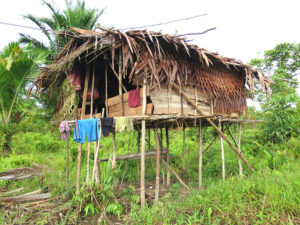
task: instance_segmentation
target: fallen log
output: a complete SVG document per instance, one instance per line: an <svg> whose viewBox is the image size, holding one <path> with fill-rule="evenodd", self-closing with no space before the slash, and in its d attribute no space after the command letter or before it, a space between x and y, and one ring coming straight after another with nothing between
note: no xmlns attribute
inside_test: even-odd
<svg viewBox="0 0 300 225"><path fill-rule="evenodd" d="M121 160L138 159L140 159L141 155L141 153L131 153L133 154L129 154L121 156L116 157L116 161ZM152 150L148 151L145 151L145 158L151 158L156 156L156 150ZM98 162L102 162L107 161L111 158L101 158L103 159L99 159ZM166 149L162 149L161 152L161 154L166 154Z"/></svg>
<svg viewBox="0 0 300 225"><path fill-rule="evenodd" d="M25 202L40 201L45 200L51 197L51 193L41 193L43 194L39 194L23 195L15 196L11 197L7 197L0 199L0 202L15 203L21 203Z"/></svg>
<svg viewBox="0 0 300 225"><path fill-rule="evenodd" d="M21 187L21 188L6 192L0 194L0 197L8 196L19 192L25 189L23 188L25 187Z"/></svg>
<svg viewBox="0 0 300 225"><path fill-rule="evenodd" d="M5 172L0 173L0 180L14 180L25 179L34 176L41 176L43 173L43 169L41 168L33 167L35 168L27 167L22 167L24 168L19 168L10 170Z"/></svg>

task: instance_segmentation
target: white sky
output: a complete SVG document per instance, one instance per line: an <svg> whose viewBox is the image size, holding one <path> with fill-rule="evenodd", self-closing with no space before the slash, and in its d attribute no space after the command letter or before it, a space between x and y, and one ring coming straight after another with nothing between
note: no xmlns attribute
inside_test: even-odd
<svg viewBox="0 0 300 225"><path fill-rule="evenodd" d="M218 52L222 55L239 59L245 62L249 62L251 58L261 57L264 50L273 48L277 44L283 42L299 42L300 32L299 26L300 16L299 10L300 6L300 0L194 0L188 0L184 1L180 0L153 0L149 1L135 0L86 0L86 5L91 8L106 8L104 15L101 16L99 22L104 26L112 26L116 28L122 28L152 24L207 13L208 15L203 17L157 27L152 27L151 30L157 31L161 30L165 33L181 33L200 32L212 27L216 27L217 29L200 36L190 36L190 38L201 47L214 52ZM31 22L23 19L22 16L29 13L38 16L50 16L50 12L46 7L42 5L41 0L0 0L1 4L0 11L0 22L12 23L30 26L34 26ZM8 26L0 24L0 50L10 42L18 39L18 32L26 33L40 39L42 36L40 31ZM64 6L64 0L59 0L53 1L49 1L60 7Z"/></svg>

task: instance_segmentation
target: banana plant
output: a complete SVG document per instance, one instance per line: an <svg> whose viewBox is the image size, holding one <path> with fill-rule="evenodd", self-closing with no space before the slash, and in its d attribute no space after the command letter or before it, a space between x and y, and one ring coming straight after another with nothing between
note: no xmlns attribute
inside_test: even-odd
<svg viewBox="0 0 300 225"><path fill-rule="evenodd" d="M24 96L26 86L39 71L39 65L44 64L49 53L45 51L40 49L36 49L30 44L21 49L18 43L13 42L8 45L0 54L0 120L0 124L5 128L7 128L12 120L13 114L19 102Z"/></svg>

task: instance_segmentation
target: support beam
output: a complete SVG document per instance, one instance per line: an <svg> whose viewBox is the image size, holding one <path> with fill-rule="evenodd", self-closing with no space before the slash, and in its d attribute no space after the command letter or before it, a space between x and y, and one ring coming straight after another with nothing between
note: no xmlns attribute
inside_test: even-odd
<svg viewBox="0 0 300 225"><path fill-rule="evenodd" d="M66 184L68 190L69 187L69 139L67 139L66 142Z"/></svg>
<svg viewBox="0 0 300 225"><path fill-rule="evenodd" d="M159 190L160 180L159 176L160 168L160 142L158 134L157 128L155 128L154 131L156 143L156 175L155 192L155 201L157 202L159 198Z"/></svg>
<svg viewBox="0 0 300 225"><path fill-rule="evenodd" d="M183 181L180 177L170 165L163 159L161 159L161 160L166 167L172 172L180 183L188 190L190 190L190 189Z"/></svg>
<svg viewBox="0 0 300 225"><path fill-rule="evenodd" d="M112 163L112 169L115 170L116 164L116 139L115 135L116 137L115 131L113 131L113 138L112 136L113 140L113 148Z"/></svg>
<svg viewBox="0 0 300 225"><path fill-rule="evenodd" d="M170 158L169 142L169 128L167 127L165 128L166 134L166 147L167 151L166 160L167 164L169 164ZM167 179L166 184L169 188L170 184L170 171L168 167L167 170Z"/></svg>
<svg viewBox="0 0 300 225"><path fill-rule="evenodd" d="M186 156L186 147L185 138L186 140L185 131L185 127L183 124L183 162L182 166L183 170L185 170L185 166Z"/></svg>
<svg viewBox="0 0 300 225"><path fill-rule="evenodd" d="M138 130L137 141L137 152L139 155L140 151L140 146L141 136L141 132L142 131ZM140 177L140 160L137 160L137 176Z"/></svg>
<svg viewBox="0 0 300 225"><path fill-rule="evenodd" d="M76 195L78 195L80 191L80 183L81 165L81 160L82 148L82 144L80 143L78 147L78 152L77 167L76 184ZM83 117L85 114L86 102L89 79L89 77L90 69L88 65L86 69L85 80L83 96L82 108L81 113L81 118L79 119L83 119Z"/></svg>
<svg viewBox="0 0 300 225"><path fill-rule="evenodd" d="M240 156L243 161L251 171L255 171L254 170L245 158L234 146L230 141L218 127L214 124L210 118L205 118L210 125L214 127L217 131L225 140L236 153L236 154ZM198 111L200 115L205 116L205 115L199 107L195 105L195 103L191 100L187 94L180 89L178 85L174 83L173 86L185 97L188 102L189 103Z"/></svg>
<svg viewBox="0 0 300 225"><path fill-rule="evenodd" d="M241 138L242 128L242 124L240 123L238 123L239 125L238 141L238 149L241 154L242 154L241 149ZM240 177L244 176L243 175L243 168L240 157L238 157L239 173Z"/></svg>
<svg viewBox="0 0 300 225"><path fill-rule="evenodd" d="M221 144L221 149L222 165L222 178L225 182L225 159L224 148L224 144L222 136L220 136ZM219 129L222 130L221 117L219 117Z"/></svg>
<svg viewBox="0 0 300 225"><path fill-rule="evenodd" d="M216 135L214 138L206 148L202 151L202 155L210 149L217 139L219 135ZM187 170L195 163L197 162L198 158L195 158L189 165L186 169Z"/></svg>
<svg viewBox="0 0 300 225"><path fill-rule="evenodd" d="M94 90L95 74L95 63L94 61L93 66L92 81L91 96L90 113L90 120L93 116L93 104ZM90 158L91 144L92 143L88 142L88 146L87 159L87 170L86 183L89 183L90 179Z"/></svg>
<svg viewBox="0 0 300 225"><path fill-rule="evenodd" d="M202 189L202 156L203 152L202 151L202 120L200 120L199 125L199 179L198 188L199 190Z"/></svg>
<svg viewBox="0 0 300 225"><path fill-rule="evenodd" d="M146 127L146 122L144 118L142 121L142 131L141 150L141 175L140 179L141 191L141 208L144 208L145 204L145 145ZM142 114L145 115L146 113L146 97L147 79L147 75L146 71L145 71L143 83L143 107Z"/></svg>

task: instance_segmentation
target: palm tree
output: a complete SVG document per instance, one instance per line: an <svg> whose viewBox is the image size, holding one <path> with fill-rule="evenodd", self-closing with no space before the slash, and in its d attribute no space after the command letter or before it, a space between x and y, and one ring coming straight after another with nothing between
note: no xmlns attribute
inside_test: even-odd
<svg viewBox="0 0 300 225"><path fill-rule="evenodd" d="M74 5L71 0L66 0L66 9L61 11L62 10L57 10L49 3L43 0L43 2L50 10L52 14L50 18L42 17L41 18L33 16L32 14L25 15L24 18L31 20L34 24L40 28L48 40L47 45L29 35L20 32L20 43L32 43L36 47L46 49L50 52L52 59L56 56L59 50L58 47L63 45L67 42L66 38L55 35L55 31L68 29L68 27L75 27L87 29L94 29L97 22L99 18L102 14L104 10L92 9L86 8L85 1L76 0L78 2Z"/></svg>

